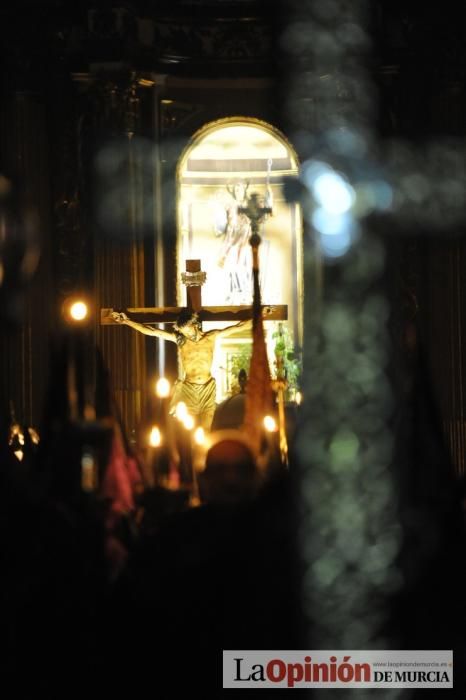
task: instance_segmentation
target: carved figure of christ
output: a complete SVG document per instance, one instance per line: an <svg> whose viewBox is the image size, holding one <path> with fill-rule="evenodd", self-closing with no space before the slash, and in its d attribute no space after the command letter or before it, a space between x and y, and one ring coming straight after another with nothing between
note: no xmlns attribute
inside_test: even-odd
<svg viewBox="0 0 466 700"><path fill-rule="evenodd" d="M211 424L215 407L216 385L211 373L215 344L218 338L224 337L241 328L252 327L252 306L244 306L202 307L201 288L206 275L200 270L200 260L187 260L183 281L187 288L187 307L168 307L127 309L127 313L118 312L111 309L101 309L101 323L126 325L141 333L176 343L178 347L178 354L183 375L176 383L170 403L170 412L173 413L178 402L185 401L189 411L203 428L209 429ZM264 306L262 310L264 320L281 320L287 318L287 306ZM203 333L201 325L202 320L216 321L233 320L237 322L232 325L221 329L213 329ZM145 324L150 323L173 323L173 331L164 330Z"/></svg>

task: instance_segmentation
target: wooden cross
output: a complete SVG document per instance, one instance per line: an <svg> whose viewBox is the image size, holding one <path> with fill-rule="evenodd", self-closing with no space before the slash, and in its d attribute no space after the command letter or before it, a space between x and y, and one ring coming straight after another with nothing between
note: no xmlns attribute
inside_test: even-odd
<svg viewBox="0 0 466 700"><path fill-rule="evenodd" d="M187 289L187 307L151 307L129 308L125 310L131 319L138 322L147 324L174 323L182 311L186 308L198 313L201 321L227 321L236 322L252 318L252 305L224 306L202 306L201 288L206 278L206 273L201 270L200 260L186 260L186 269L182 276L182 280ZM287 320L288 314L288 305L262 305L262 314L264 319L271 320ZM102 308L101 313L101 325L119 325L113 319L111 315L114 310L110 308Z"/></svg>

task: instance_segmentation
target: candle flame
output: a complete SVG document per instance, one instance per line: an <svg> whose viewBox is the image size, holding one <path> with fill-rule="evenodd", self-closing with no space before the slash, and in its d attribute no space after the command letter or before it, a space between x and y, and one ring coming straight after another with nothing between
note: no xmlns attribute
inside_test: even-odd
<svg viewBox="0 0 466 700"><path fill-rule="evenodd" d="M183 419L182 420L182 421L184 425L187 430L191 430L194 428L195 422L193 417L188 413L187 413Z"/></svg>
<svg viewBox="0 0 466 700"><path fill-rule="evenodd" d="M84 320L88 314L88 308L86 304L82 301L75 301L70 307L70 315L73 320L78 321Z"/></svg>
<svg viewBox="0 0 466 700"><path fill-rule="evenodd" d="M272 416L268 415L266 415L263 420L263 423L264 427L267 432L275 432L277 429L277 425L275 420Z"/></svg>
<svg viewBox="0 0 466 700"><path fill-rule="evenodd" d="M188 414L187 405L183 402L178 402L175 409L175 415L177 419L183 422L185 418Z"/></svg>
<svg viewBox="0 0 466 700"><path fill-rule="evenodd" d="M156 395L160 398L166 398L169 396L171 387L169 381L164 377L160 377L157 381L155 387L155 391Z"/></svg>
<svg viewBox="0 0 466 700"><path fill-rule="evenodd" d="M157 426L153 426L150 432L149 441L150 446L153 447L158 447L161 445L162 441L162 436L160 430Z"/></svg>
<svg viewBox="0 0 466 700"><path fill-rule="evenodd" d="M201 446L205 444L206 442L206 438L205 431L201 426L197 427L194 433L194 440L196 444Z"/></svg>

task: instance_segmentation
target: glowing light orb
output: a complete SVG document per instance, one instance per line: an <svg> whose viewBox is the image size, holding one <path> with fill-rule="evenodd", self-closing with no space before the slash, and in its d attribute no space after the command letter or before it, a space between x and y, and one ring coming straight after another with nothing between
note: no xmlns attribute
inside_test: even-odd
<svg viewBox="0 0 466 700"><path fill-rule="evenodd" d="M160 377L157 381L155 385L155 391L156 395L160 398L166 398L169 396L171 387L170 382L164 377Z"/></svg>
<svg viewBox="0 0 466 700"><path fill-rule="evenodd" d="M275 420L272 416L268 415L266 415L263 420L263 423L264 427L267 432L275 432L277 429L277 425Z"/></svg>
<svg viewBox="0 0 466 700"><path fill-rule="evenodd" d="M204 429L201 427L197 427L195 431L194 432L194 442L198 445L204 445L206 442L206 437Z"/></svg>
<svg viewBox="0 0 466 700"><path fill-rule="evenodd" d="M162 441L162 436L160 430L157 426L153 426L150 432L149 439L149 443L151 447L158 447L161 445Z"/></svg>
<svg viewBox="0 0 466 700"><path fill-rule="evenodd" d="M183 402L182 401L177 403L175 410L175 414L176 418L182 422L183 422L185 418L188 414L187 405Z"/></svg>
<svg viewBox="0 0 466 700"><path fill-rule="evenodd" d="M72 320L77 321L82 321L87 317L88 313L88 307L86 303L82 301L74 301L69 308L69 314Z"/></svg>
<svg viewBox="0 0 466 700"><path fill-rule="evenodd" d="M194 428L195 422L193 417L188 413L187 413L185 417L182 420L184 426L187 430L191 430Z"/></svg>

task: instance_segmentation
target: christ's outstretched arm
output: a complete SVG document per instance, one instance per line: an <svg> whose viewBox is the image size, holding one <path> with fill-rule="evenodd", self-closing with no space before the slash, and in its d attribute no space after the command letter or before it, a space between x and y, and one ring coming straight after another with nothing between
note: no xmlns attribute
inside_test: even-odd
<svg viewBox="0 0 466 700"><path fill-rule="evenodd" d="M215 333L217 337L224 337L229 335L235 331L241 329L247 330L248 329L252 329L252 319L247 319L227 327L223 329L215 329L207 333Z"/></svg>
<svg viewBox="0 0 466 700"><path fill-rule="evenodd" d="M112 317L115 322L123 325L127 325L136 330L146 335L153 336L172 342L176 342L176 338L175 334L157 328L153 328L131 320L124 313L116 312L112 312Z"/></svg>

